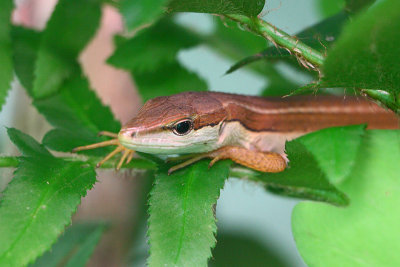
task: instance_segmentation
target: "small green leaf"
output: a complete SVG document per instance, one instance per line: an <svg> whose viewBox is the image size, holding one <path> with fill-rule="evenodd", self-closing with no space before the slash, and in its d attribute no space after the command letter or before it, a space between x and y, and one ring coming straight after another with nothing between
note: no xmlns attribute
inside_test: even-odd
<svg viewBox="0 0 400 267"><path fill-rule="evenodd" d="M185 69L177 61L176 63L165 65L155 71L147 73L138 73L133 75L139 91L144 101L159 96L163 96L175 94L190 90L191 91L207 91L207 83L196 74Z"/></svg>
<svg viewBox="0 0 400 267"><path fill-rule="evenodd" d="M166 64L170 64L176 61L176 57L179 50L197 45L200 41L199 38L188 30L172 22L170 18L167 18L160 21L148 29L144 29L132 38L118 43L117 41L117 48L112 56L108 60L108 62L116 67L126 69L135 72L145 72L152 71Z"/></svg>
<svg viewBox="0 0 400 267"><path fill-rule="evenodd" d="M97 136L98 132L103 131L118 132L120 128L120 124L114 118L109 108L103 105L92 90L89 87L88 81L82 77L78 76L67 80L56 95L34 101L34 104L37 108L56 129L49 132L44 138L43 143L52 149L59 151L69 152L75 147L103 141L104 139ZM103 155L110 149L104 148L91 151L83 151L82 153L94 155Z"/></svg>
<svg viewBox="0 0 400 267"><path fill-rule="evenodd" d="M164 6L167 4L168 0L148 0L144 1L132 0L121 0L120 7L120 11L124 18L125 24L128 29L132 30L144 24L151 23L155 20L159 18L163 13Z"/></svg>
<svg viewBox="0 0 400 267"><path fill-rule="evenodd" d="M171 0L168 5L168 12L194 12L201 13L224 14L234 14L245 15L251 17L251 16L255 17L261 12L264 6L265 2L264 0L210 0L206 1L190 0Z"/></svg>
<svg viewBox="0 0 400 267"><path fill-rule="evenodd" d="M20 158L20 162L13 179L4 191L0 203L0 266L19 266L26 265L48 250L71 220L71 216L75 211L81 199L94 184L96 179L95 171L91 168L84 167L82 162L68 162L55 158L50 155L43 156L43 148L31 138L16 130L9 131L15 143L25 155Z"/></svg>
<svg viewBox="0 0 400 267"><path fill-rule="evenodd" d="M364 139L353 170L349 177L342 183L338 187L350 197L351 203L347 208L338 208L320 203L302 202L295 207L292 217L292 227L295 240L300 253L305 261L310 266L400 266L400 257L398 251L400 251L400 232L399 228L400 214L397 210L400 205L400 131L378 130L368 131Z"/></svg>
<svg viewBox="0 0 400 267"><path fill-rule="evenodd" d="M150 205L149 212L150 216L148 233L150 246L150 257L148 261L149 266L207 266L207 259L211 257L211 249L215 244L215 236L216 229L213 205L214 206L228 176L229 171L230 161L219 162L209 169L207 167L207 161L201 161L201 162L175 172L168 177L165 170L160 171L156 176L155 184L151 192L149 201Z"/></svg>
<svg viewBox="0 0 400 267"><path fill-rule="evenodd" d="M86 264L94 250L106 228L105 223L86 223L82 224L74 224L68 228L65 232L53 246L50 251L47 252L35 261L36 262L29 267L56 267L60 266L69 267L73 267L86 266Z"/></svg>
<svg viewBox="0 0 400 267"><path fill-rule="evenodd" d="M22 133L18 130L14 128L7 128L7 133L11 141L17 146L19 151L25 156L29 156L32 157L36 156L47 157L53 157L47 149L41 144L40 144L31 137L27 135Z"/></svg>
<svg viewBox="0 0 400 267"><path fill-rule="evenodd" d="M13 0L2 0L0 3L0 58L0 112L3 105L9 89L11 88L11 83L13 76L13 71L11 41L10 33L11 29L11 14L13 7Z"/></svg>
<svg viewBox="0 0 400 267"><path fill-rule="evenodd" d="M39 50L42 33L27 28L14 26L11 31L13 47L13 57L15 72L19 80L24 87L27 91L29 95L33 97L33 87L34 75L35 63L37 59L37 51Z"/></svg>
<svg viewBox="0 0 400 267"><path fill-rule="evenodd" d="M320 130L320 131L311 133L298 139L314 156L320 167L326 174L330 182L334 184L337 184L343 181L351 171L355 163L356 157L361 144L362 137L365 132L366 125L353 125L355 126L337 127Z"/></svg>
<svg viewBox="0 0 400 267"><path fill-rule="evenodd" d="M33 86L33 95L38 98L44 97L56 92L65 79L76 73L77 63L77 58L80 52L84 48L95 33L98 26L101 14L101 6L100 1L62 0L58 3L43 33L35 67L35 80Z"/></svg>
<svg viewBox="0 0 400 267"><path fill-rule="evenodd" d="M318 166L318 164L316 160L300 141L294 140L286 143L286 151L290 160L288 168L284 172L278 173L262 173L256 172L248 177L249 179L262 182L266 185L267 189L275 193L295 197L327 202L336 205L347 205L348 201L347 197L330 183L325 175ZM234 173L232 175L236 176Z"/></svg>
<svg viewBox="0 0 400 267"><path fill-rule="evenodd" d="M400 71L400 46L398 46L400 39L400 1L395 1L388 0L381 1L346 26L339 40L330 52L323 66L323 86L328 87L339 87L369 89L379 89L388 91L395 95L400 94Z"/></svg>

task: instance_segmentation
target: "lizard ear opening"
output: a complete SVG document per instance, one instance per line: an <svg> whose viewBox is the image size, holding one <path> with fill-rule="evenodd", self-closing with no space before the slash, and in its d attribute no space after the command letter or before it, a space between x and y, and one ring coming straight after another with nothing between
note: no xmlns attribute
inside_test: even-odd
<svg viewBox="0 0 400 267"><path fill-rule="evenodd" d="M191 132L191 131L193 128L193 123L191 120L187 119L184 120L180 121L179 121L173 126L173 130L174 134L181 136L186 135Z"/></svg>

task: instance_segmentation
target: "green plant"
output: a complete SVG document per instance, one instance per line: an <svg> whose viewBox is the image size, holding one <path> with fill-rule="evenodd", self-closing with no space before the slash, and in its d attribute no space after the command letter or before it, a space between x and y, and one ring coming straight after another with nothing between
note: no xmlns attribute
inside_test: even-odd
<svg viewBox="0 0 400 267"><path fill-rule="evenodd" d="M108 148L81 152L80 156L55 157L48 150L68 152L75 147L105 140L96 134L102 130L117 132L120 126L108 108L102 105L84 76L77 60L79 54L93 36L99 24L102 4L116 5L124 17L128 31L150 23L132 37L116 36L116 49L107 63L131 72L144 100L161 95L178 93L184 90L207 90L207 85L200 77L186 69L177 59L177 52L204 43L224 56L237 61L228 73L245 66L271 80L261 95L283 95L301 93L322 88L347 88L367 96L400 114L400 31L400 1L383 0L368 8L374 0L344 1L343 10L294 36L289 35L257 17L265 3L259 0L228 0L224 1L164 0L141 1L123 0L117 3L109 0L60 0L43 32L11 25L12 0L2 0L0 5L0 105L4 102L14 72L32 99L32 104L54 128L47 133L40 144L29 136L13 128L8 129L8 135L21 153L19 157L0 156L0 167L16 167L13 179L2 193L0 204L0 266L20 266L34 263L39 266L58 264L76 266L85 264L106 227L103 223L69 227L62 238L56 240L68 225L83 196L96 182L95 163L108 152ZM213 208L228 176L258 182L272 193L316 201L299 203L295 208L292 221L294 237L301 255L309 266L383 266L400 264L398 253L400 233L398 225L400 218L397 208L400 203L400 132L396 130L366 131L364 125L321 130L287 143L287 151L291 162L290 169L278 174L263 174L232 165L230 161L219 162L208 171L206 160L167 176L168 164L146 154L123 167L145 169L155 180L149 199L148 235L150 246L149 266L205 266L211 255L211 250L215 245L216 224ZM174 12L195 12L219 14L215 33L199 34L174 22ZM296 84L276 70L276 61L285 61L314 78L314 82L307 85ZM114 168L115 162L111 161L101 168Z"/></svg>

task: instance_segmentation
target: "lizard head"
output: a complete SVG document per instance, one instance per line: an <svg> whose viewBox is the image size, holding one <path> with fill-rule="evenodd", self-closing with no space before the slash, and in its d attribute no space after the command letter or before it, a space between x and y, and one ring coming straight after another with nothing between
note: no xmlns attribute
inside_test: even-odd
<svg viewBox="0 0 400 267"><path fill-rule="evenodd" d="M177 95L158 97L147 101L136 116L123 127L119 133L119 140L122 145L133 150L150 153L163 154L198 153L209 151L215 149L219 138L219 132L223 121L227 115L225 110L220 102L207 92L186 92Z"/></svg>

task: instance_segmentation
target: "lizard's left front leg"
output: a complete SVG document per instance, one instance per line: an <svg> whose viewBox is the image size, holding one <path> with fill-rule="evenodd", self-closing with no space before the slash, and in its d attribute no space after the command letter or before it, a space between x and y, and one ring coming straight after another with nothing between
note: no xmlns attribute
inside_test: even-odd
<svg viewBox="0 0 400 267"><path fill-rule="evenodd" d="M239 164L258 171L265 172L269 172L274 173L283 171L286 167L286 161L280 154L273 152L267 152L255 151L247 149L242 147L230 146L226 146L221 148L207 153L201 154L190 159L169 169L168 174L173 173L172 172L187 166L204 158L212 158L209 168L219 160L226 159L230 159Z"/></svg>

